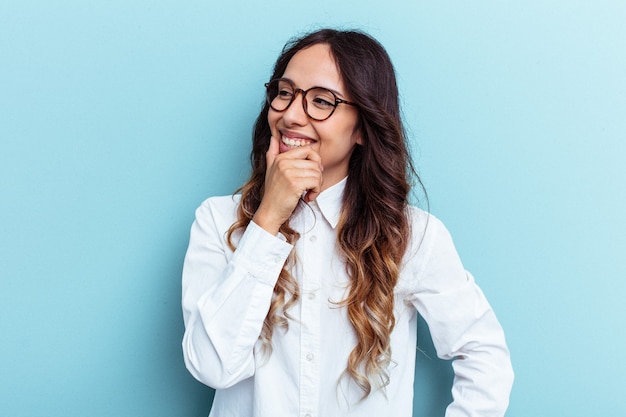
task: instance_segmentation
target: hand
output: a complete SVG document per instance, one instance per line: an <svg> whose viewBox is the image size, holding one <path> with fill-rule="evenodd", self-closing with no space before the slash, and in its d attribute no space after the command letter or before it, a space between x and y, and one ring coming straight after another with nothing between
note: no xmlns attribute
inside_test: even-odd
<svg viewBox="0 0 626 417"><path fill-rule="evenodd" d="M260 205L253 218L255 223L274 235L278 233L280 226L288 220L300 200L304 196L305 201L309 202L314 200L321 191L323 169L320 156L310 145L300 147L281 153L279 151L279 140L273 135L270 140L270 145L266 155L267 168L265 180L265 191Z"/></svg>

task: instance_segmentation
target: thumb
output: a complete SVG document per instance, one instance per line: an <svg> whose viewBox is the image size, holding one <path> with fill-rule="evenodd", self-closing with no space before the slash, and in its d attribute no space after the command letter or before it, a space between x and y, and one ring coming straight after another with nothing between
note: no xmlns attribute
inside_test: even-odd
<svg viewBox="0 0 626 417"><path fill-rule="evenodd" d="M267 168L269 168L273 163L276 157L279 153L279 143L277 139L273 136L271 136L268 150L266 153L266 158Z"/></svg>

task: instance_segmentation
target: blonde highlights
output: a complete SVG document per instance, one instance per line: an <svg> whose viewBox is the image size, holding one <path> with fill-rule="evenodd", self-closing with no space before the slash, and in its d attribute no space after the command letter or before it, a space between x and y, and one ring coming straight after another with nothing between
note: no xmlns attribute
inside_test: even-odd
<svg viewBox="0 0 626 417"><path fill-rule="evenodd" d="M289 315L288 311L300 298L299 286L296 280L289 271L290 267L294 264L294 255L293 251L288 258L285 265L282 269L274 288L269 310L265 319L260 336L263 353L271 355L272 349L271 341L274 328L281 328L288 331L288 320L293 318ZM237 213L238 219L229 229L227 235L227 242L232 251L236 248L232 238L236 231L245 229L251 221L260 203L260 196L259 189L263 188L263 184L255 181L253 176L251 180L237 191L242 194ZM294 244L299 237L298 233L286 223L281 226L279 231L286 239L288 243Z"/></svg>
<svg viewBox="0 0 626 417"><path fill-rule="evenodd" d="M336 304L345 309L356 338L356 345L347 358L345 374L351 378L363 392L363 399L370 395L374 389L384 389L389 383L389 367L392 362L391 335L395 325L394 293L410 234L410 223L407 210L410 179L414 176L421 185L412 165L400 116L397 87L393 67L385 49L375 40L361 32L324 29L310 34L287 44L275 65L271 79L282 76L290 60L300 50L322 42L329 46L347 90L359 111L358 128L362 137L362 144L356 146L351 156L337 231L337 245L350 280L348 296ZM237 220L228 231L228 242L234 250L232 239L234 232L247 228L263 197L266 166L265 153L268 148L271 134L267 118L269 106L265 103L257 119L253 134L253 148L251 154L252 173L248 182L239 190L242 194ZM272 332L277 328L287 329L290 317L288 311L299 299L298 283L289 271L293 267L294 253L280 272L260 337L264 351L271 352ZM295 244L300 235L287 222L279 229L289 243Z"/></svg>

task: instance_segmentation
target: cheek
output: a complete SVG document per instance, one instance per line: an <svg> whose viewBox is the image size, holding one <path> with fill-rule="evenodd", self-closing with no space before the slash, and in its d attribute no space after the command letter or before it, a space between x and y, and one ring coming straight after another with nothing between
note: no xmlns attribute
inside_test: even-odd
<svg viewBox="0 0 626 417"><path fill-rule="evenodd" d="M356 124L350 121L343 124L340 130L341 134L341 137L346 144L350 144L352 145L357 144L361 144L362 140L361 139L360 128L359 130Z"/></svg>
<svg viewBox="0 0 626 417"><path fill-rule="evenodd" d="M271 109L270 109L267 117L268 123L273 132L274 131L278 120L280 117L280 113L276 112Z"/></svg>

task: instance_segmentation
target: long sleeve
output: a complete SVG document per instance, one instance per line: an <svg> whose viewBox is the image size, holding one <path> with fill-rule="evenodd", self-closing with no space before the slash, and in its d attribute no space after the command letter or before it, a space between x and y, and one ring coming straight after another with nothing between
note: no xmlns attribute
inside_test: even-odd
<svg viewBox="0 0 626 417"><path fill-rule="evenodd" d="M263 322L269 309L275 283L292 246L279 238L271 235L252 222L242 234L233 253L226 243L226 232L235 219L235 203L231 197L221 197L207 200L196 210L196 218L191 229L190 240L183 267L182 302L185 330L182 345L185 364L192 375L200 381L214 388L226 388L253 375L255 371L254 348L262 329Z"/></svg>
<svg viewBox="0 0 626 417"><path fill-rule="evenodd" d="M502 417L508 406L508 401L513 380L513 374L510 358L503 331L490 305L470 274L464 270L448 232L441 222L431 216L423 242L424 257L420 263L415 293L411 297L411 301L428 324L438 356L443 359L451 359L455 375L452 389L453 401L446 410L446 417Z"/></svg>

